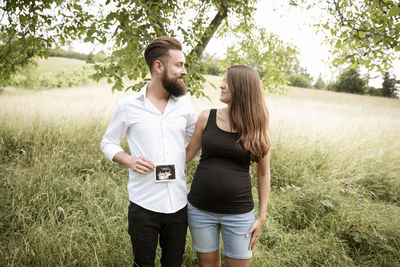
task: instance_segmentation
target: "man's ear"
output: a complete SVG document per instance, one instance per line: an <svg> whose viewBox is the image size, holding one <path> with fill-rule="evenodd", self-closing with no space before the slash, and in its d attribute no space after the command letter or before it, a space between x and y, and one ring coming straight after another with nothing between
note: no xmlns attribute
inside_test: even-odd
<svg viewBox="0 0 400 267"><path fill-rule="evenodd" d="M162 74L164 70L164 66L163 63L159 60L155 60L154 63L154 71L158 73L159 75L163 75Z"/></svg>

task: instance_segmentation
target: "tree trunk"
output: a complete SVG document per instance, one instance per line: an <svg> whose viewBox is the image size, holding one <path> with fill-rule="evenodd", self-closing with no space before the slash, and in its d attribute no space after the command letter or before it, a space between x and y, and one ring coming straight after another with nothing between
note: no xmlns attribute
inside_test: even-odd
<svg viewBox="0 0 400 267"><path fill-rule="evenodd" d="M206 30L202 37L198 43L189 54L189 57L192 57L194 54L199 59L201 56L212 37L222 22L227 16L228 12L228 6L222 6L222 9L217 13L212 21Z"/></svg>

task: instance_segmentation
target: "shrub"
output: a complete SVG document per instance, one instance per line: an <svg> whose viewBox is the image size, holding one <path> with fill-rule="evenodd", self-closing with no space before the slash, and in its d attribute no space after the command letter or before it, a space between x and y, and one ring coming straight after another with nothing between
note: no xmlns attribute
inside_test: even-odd
<svg viewBox="0 0 400 267"><path fill-rule="evenodd" d="M290 74L287 79L288 79L289 83L289 85L299 87L308 88L312 88L311 82L308 78L303 75L299 74Z"/></svg>

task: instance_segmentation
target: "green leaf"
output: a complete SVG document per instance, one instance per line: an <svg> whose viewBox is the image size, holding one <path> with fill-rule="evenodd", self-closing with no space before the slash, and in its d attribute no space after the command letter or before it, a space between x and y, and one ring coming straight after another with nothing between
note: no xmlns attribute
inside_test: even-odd
<svg viewBox="0 0 400 267"><path fill-rule="evenodd" d="M339 49L340 47L341 49L342 44L341 40L338 40L336 43L335 48Z"/></svg>
<svg viewBox="0 0 400 267"><path fill-rule="evenodd" d="M367 32L361 31L359 31L358 34L360 38L364 38Z"/></svg>
<svg viewBox="0 0 400 267"><path fill-rule="evenodd" d="M400 15L400 8L396 5L394 4L390 10L388 15L389 17L393 16L397 16Z"/></svg>

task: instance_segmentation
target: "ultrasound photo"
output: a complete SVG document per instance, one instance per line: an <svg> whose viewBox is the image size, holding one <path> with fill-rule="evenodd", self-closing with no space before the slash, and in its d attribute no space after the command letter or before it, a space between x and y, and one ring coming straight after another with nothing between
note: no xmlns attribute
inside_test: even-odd
<svg viewBox="0 0 400 267"><path fill-rule="evenodd" d="M172 181L176 179L175 172L175 165L173 164L167 164L163 165L158 165L156 166L155 177L155 181L158 182L165 182Z"/></svg>

